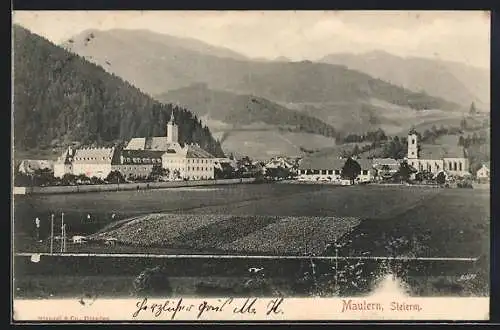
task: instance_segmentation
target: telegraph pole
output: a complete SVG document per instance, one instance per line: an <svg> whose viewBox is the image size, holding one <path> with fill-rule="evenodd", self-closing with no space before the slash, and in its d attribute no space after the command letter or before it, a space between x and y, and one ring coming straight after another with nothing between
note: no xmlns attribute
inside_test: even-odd
<svg viewBox="0 0 500 330"><path fill-rule="evenodd" d="M51 214L51 227L50 244L50 254L54 253L53 252L53 245L54 229L54 214Z"/></svg>
<svg viewBox="0 0 500 330"><path fill-rule="evenodd" d="M61 253L63 252L64 238L65 240L64 235L64 211L61 215L61 246L60 251Z"/></svg>
<svg viewBox="0 0 500 330"><path fill-rule="evenodd" d="M40 220L37 216L35 220L36 232L36 238L37 242L40 242Z"/></svg>
<svg viewBox="0 0 500 330"><path fill-rule="evenodd" d="M340 290L339 291L338 280L338 253L339 245L337 244L337 240L335 240L335 289L337 292L335 293L339 294Z"/></svg>
<svg viewBox="0 0 500 330"><path fill-rule="evenodd" d="M63 233L64 231L63 240L63 252L66 252L66 224L64 224L63 227Z"/></svg>

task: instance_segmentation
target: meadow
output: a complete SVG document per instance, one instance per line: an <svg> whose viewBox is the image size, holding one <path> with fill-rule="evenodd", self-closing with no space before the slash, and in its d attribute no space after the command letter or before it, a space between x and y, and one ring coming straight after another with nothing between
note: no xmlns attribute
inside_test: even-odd
<svg viewBox="0 0 500 330"><path fill-rule="evenodd" d="M372 261L357 262L344 260L345 268L353 270L343 278L356 279L346 292L358 292L363 285L372 286L379 270L387 266L399 274L419 294L487 294L489 282L489 190L443 189L434 187L382 186L373 185L344 187L320 185L253 184L213 188L177 189L76 194L63 196L25 196L15 201L15 247L18 252L48 251L47 240L41 243L33 242L33 216L49 219L50 212L64 212L70 234L84 234L96 238L113 237L118 239L119 246L105 247L97 243L82 245L68 243L68 252L103 252L154 253L268 255L288 255L311 256L311 260L231 260L201 259L154 260L142 258L113 259L89 258L84 262L70 258L43 257L39 264L31 263L28 258L18 258L16 272L22 293L27 287L59 292L46 276L54 272L67 277L79 274L91 281L98 273L102 277L119 276L128 283L145 268L161 265L176 283L185 283L183 278L191 278L188 293L201 284L203 292L232 287L234 281L241 284L248 276L248 267L265 267L266 279L275 281L275 288L290 294L299 294L298 283L311 274L311 264L314 256L435 257L480 258L475 262L398 262L390 264ZM316 274L323 279L316 279L314 283L329 283L333 265L331 261L315 260ZM473 275L468 283L456 281L469 273ZM184 288L176 287L174 291L181 292ZM113 221L110 216L113 212L117 215ZM85 218L91 213L91 221Z"/></svg>

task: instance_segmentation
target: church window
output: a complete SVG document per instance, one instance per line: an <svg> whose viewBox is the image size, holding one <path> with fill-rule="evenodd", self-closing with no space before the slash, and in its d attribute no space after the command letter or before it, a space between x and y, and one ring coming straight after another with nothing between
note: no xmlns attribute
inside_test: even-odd
<svg viewBox="0 0 500 330"><path fill-rule="evenodd" d="M340 174L340 170L335 170L335 175L339 175Z"/></svg>
<svg viewBox="0 0 500 330"><path fill-rule="evenodd" d="M459 171L462 171L462 164L460 161L459 166Z"/></svg>
<svg viewBox="0 0 500 330"><path fill-rule="evenodd" d="M457 171L457 164L458 163L454 162L454 171Z"/></svg>
<svg viewBox="0 0 500 330"><path fill-rule="evenodd" d="M412 139L412 144L415 144L415 139Z"/></svg>
<svg viewBox="0 0 500 330"><path fill-rule="evenodd" d="M368 170L363 170L362 173L362 175L368 175Z"/></svg>

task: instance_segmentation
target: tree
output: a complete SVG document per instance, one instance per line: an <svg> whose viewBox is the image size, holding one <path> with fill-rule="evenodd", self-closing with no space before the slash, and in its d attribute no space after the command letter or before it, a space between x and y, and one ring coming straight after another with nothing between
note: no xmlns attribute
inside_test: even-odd
<svg viewBox="0 0 500 330"><path fill-rule="evenodd" d="M467 122L465 118L463 118L460 122L460 126L461 130L466 130L467 128Z"/></svg>
<svg viewBox="0 0 500 330"><path fill-rule="evenodd" d="M282 167L280 166L279 166L275 168L270 168L266 169L266 175L271 178L280 180L281 179L285 179L291 176L290 170Z"/></svg>
<svg viewBox="0 0 500 330"><path fill-rule="evenodd" d="M95 176L94 176L90 178L90 183L93 184L103 184L104 182L105 181L100 178Z"/></svg>
<svg viewBox="0 0 500 330"><path fill-rule="evenodd" d="M471 116L472 115L475 115L477 111L476 109L475 102L472 102L470 108L469 112Z"/></svg>
<svg viewBox="0 0 500 330"><path fill-rule="evenodd" d="M18 187L26 187L31 185L31 178L30 176L23 173L17 172L14 179L14 185Z"/></svg>
<svg viewBox="0 0 500 330"><path fill-rule="evenodd" d="M90 182L90 178L84 174L83 173L76 176L76 178L77 182L82 184L86 184Z"/></svg>
<svg viewBox="0 0 500 330"><path fill-rule="evenodd" d="M446 179L446 174L445 176L444 172L439 172L436 178L437 183L441 185L445 183Z"/></svg>
<svg viewBox="0 0 500 330"><path fill-rule="evenodd" d="M360 149L358 145L356 144L353 149L351 153L352 153L353 156L355 156L359 154L360 153Z"/></svg>
<svg viewBox="0 0 500 330"><path fill-rule="evenodd" d="M160 165L154 165L148 177L149 180L155 181L159 180L163 177L168 177L169 173L169 170L164 168Z"/></svg>
<svg viewBox="0 0 500 330"><path fill-rule="evenodd" d="M110 183L125 183L126 181L121 172L114 170L115 171L111 171L106 178L106 181Z"/></svg>
<svg viewBox="0 0 500 330"><path fill-rule="evenodd" d="M61 183L64 185L71 185L76 183L76 176L70 173L65 173L67 174L64 174L61 180Z"/></svg>
<svg viewBox="0 0 500 330"><path fill-rule="evenodd" d="M351 184L354 184L354 181L356 178L361 172L361 167L358 162L353 159L349 157L344 164L344 165L341 172L341 177L351 180Z"/></svg>
<svg viewBox="0 0 500 330"><path fill-rule="evenodd" d="M159 266L151 268L147 268L143 271L134 279L133 284L134 295L149 295L153 294L158 295L164 295L169 296L172 292L172 288L168 278L165 273L165 269Z"/></svg>
<svg viewBox="0 0 500 330"><path fill-rule="evenodd" d="M401 181L408 182L410 178L411 174L415 173L417 171L411 167L411 166L405 161L401 163L399 168L398 173L397 173Z"/></svg>

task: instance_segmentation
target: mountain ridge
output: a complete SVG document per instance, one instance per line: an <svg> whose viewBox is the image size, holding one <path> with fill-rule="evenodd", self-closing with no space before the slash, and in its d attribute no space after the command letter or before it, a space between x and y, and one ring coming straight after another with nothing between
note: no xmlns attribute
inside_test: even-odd
<svg viewBox="0 0 500 330"><path fill-rule="evenodd" d="M120 40L105 31L99 32L90 43L74 42L70 50L87 58L133 84L150 95L155 95L199 83L205 83L212 89L231 91L235 93L256 95L274 102L315 102L349 100L361 98L378 97L384 100L410 106L418 109L435 108L454 109L460 105L422 93L416 93L374 78L363 72L348 69L344 66L306 61L294 62L258 61L223 58L191 51L143 38L139 40L128 30L121 32Z"/></svg>
<svg viewBox="0 0 500 330"><path fill-rule="evenodd" d="M349 68L361 71L383 80L391 82L414 91L424 90L429 94L449 100L464 105L469 105L474 101L489 110L489 70L472 66L459 62L447 61L414 56L403 57L380 50L375 50L369 52L357 54L344 52L327 55L317 61L325 63L344 65Z"/></svg>

